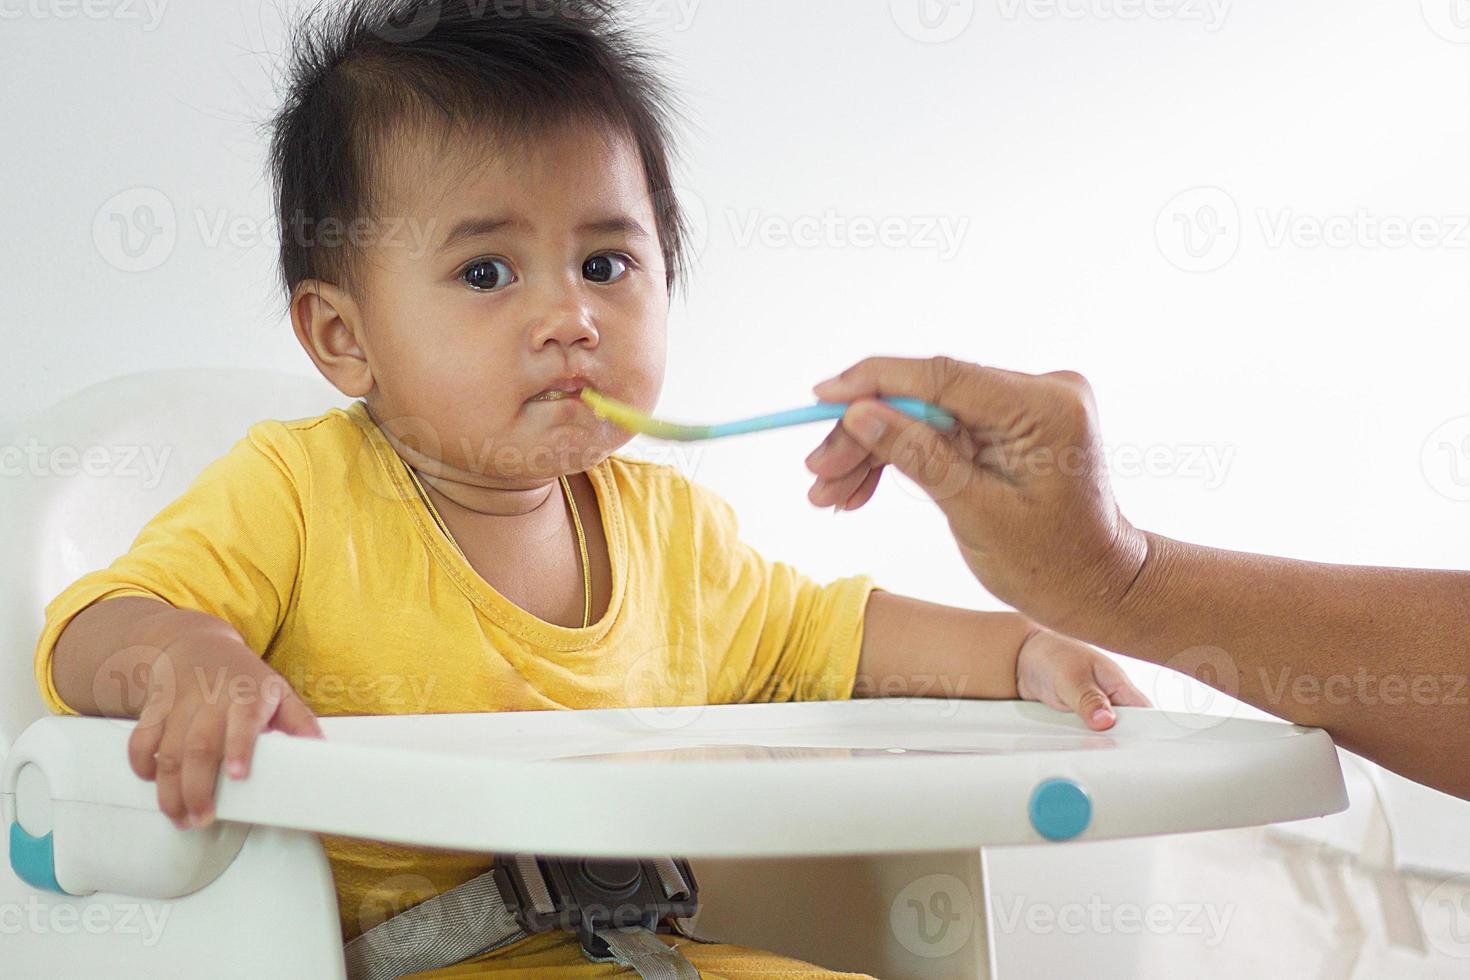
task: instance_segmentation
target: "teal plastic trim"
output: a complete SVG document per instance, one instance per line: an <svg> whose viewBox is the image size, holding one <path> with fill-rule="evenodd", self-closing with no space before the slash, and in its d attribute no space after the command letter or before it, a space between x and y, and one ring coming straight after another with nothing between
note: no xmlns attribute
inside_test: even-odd
<svg viewBox="0 0 1470 980"><path fill-rule="evenodd" d="M18 877L33 887L68 895L59 884L55 876L53 833L48 831L43 837L35 837L24 830L19 823L13 821L10 826L9 843L9 856L11 865Z"/></svg>
<svg viewBox="0 0 1470 980"><path fill-rule="evenodd" d="M1042 837L1052 841L1065 841L1079 836L1089 825L1092 813L1092 806L1089 796L1079 785L1069 779L1048 779L1037 785L1030 799L1029 812L1032 825Z"/></svg>

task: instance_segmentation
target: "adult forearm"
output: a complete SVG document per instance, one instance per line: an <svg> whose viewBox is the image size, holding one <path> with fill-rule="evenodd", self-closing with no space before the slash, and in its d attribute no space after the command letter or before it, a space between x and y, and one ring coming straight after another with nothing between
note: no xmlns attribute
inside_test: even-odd
<svg viewBox="0 0 1470 980"><path fill-rule="evenodd" d="M1282 718L1326 729L1339 744L1423 783L1470 799L1470 572L1331 565L1219 550L1148 535L1149 557L1118 607L1092 617L1081 638L1115 651L1179 669Z"/></svg>

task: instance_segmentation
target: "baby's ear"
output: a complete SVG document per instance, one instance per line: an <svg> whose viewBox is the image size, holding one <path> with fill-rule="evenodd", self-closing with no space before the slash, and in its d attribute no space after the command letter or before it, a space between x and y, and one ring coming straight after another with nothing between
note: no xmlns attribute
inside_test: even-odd
<svg viewBox="0 0 1470 980"><path fill-rule="evenodd" d="M346 291L337 286L318 279L308 279L299 284L293 293L290 310L294 332L303 348L327 380L348 397L363 397L373 388L373 378L361 339L363 322L358 305Z"/></svg>

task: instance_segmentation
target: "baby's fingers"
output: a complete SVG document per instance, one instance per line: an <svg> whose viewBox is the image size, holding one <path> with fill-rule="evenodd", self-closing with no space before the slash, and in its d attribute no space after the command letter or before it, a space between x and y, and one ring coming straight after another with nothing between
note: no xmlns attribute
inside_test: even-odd
<svg viewBox="0 0 1470 980"><path fill-rule="evenodd" d="M127 751L131 767L140 778L151 781L155 778L157 769L155 756L158 751L165 732L165 722L173 705L173 699L160 687L153 687L149 692L143 708L128 740Z"/></svg>
<svg viewBox="0 0 1470 980"><path fill-rule="evenodd" d="M227 775L235 780L248 777L253 760L253 753L259 733L264 730L276 730L294 735L319 738L323 736L315 717L282 677L272 676L261 681L259 696L231 705L225 741L225 765Z"/></svg>
<svg viewBox="0 0 1470 980"><path fill-rule="evenodd" d="M1112 702L1099 683L1090 665L1084 663L1081 669L1068 669L1056 679L1056 694L1069 710L1073 711L1095 730L1104 730L1111 727L1117 719L1112 707Z"/></svg>
<svg viewBox="0 0 1470 980"><path fill-rule="evenodd" d="M155 775L159 808L179 829L188 829L187 814L182 794L182 775L185 759L184 745L196 709L193 705L185 704L173 709L161 726L164 730L155 758Z"/></svg>
<svg viewBox="0 0 1470 980"><path fill-rule="evenodd" d="M205 826L213 820L214 802L220 763L224 748L226 720L224 712L213 706L204 706L195 712L183 744L183 767L180 782L180 793L190 826Z"/></svg>
<svg viewBox="0 0 1470 980"><path fill-rule="evenodd" d="M325 738L315 716L294 692L287 695L282 701L270 726L274 730L301 737Z"/></svg>
<svg viewBox="0 0 1470 980"><path fill-rule="evenodd" d="M257 737L263 723L264 708L256 702L236 702L231 705L227 717L224 755L226 775L233 779L242 779L248 776L253 758L253 752Z"/></svg>
<svg viewBox="0 0 1470 980"><path fill-rule="evenodd" d="M1152 707L1152 703L1128 678L1120 665L1112 659L1100 656L1095 665L1094 670L1097 679L1103 691L1114 705L1144 707Z"/></svg>

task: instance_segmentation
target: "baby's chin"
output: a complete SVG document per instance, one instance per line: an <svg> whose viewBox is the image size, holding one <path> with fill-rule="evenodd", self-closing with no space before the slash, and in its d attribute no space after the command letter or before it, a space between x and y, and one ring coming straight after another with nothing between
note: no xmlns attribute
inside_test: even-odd
<svg viewBox="0 0 1470 980"><path fill-rule="evenodd" d="M495 442L496 448L477 459L464 460L470 471L505 479L545 480L587 471L605 460L630 440L628 434L609 424L590 426L562 426L538 432L517 431Z"/></svg>

